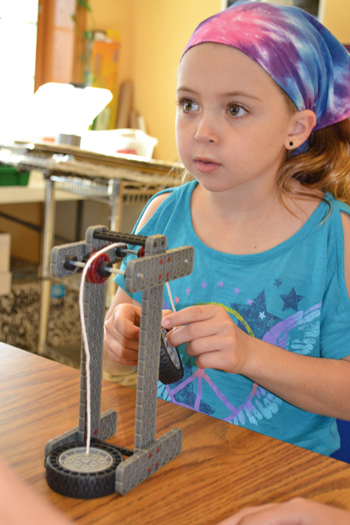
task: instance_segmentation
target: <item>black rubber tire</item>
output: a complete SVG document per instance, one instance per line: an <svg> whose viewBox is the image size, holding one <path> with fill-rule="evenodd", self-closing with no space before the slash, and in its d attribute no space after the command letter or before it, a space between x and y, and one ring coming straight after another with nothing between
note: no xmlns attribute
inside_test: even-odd
<svg viewBox="0 0 350 525"><path fill-rule="evenodd" d="M164 384L171 384L182 379L184 374L183 364L176 348L172 347L166 343L166 337L167 331L164 329L162 329L161 338L160 358L159 373L159 380Z"/></svg>
<svg viewBox="0 0 350 525"><path fill-rule="evenodd" d="M83 473L70 470L60 464L59 459L63 453L74 448L83 447L83 443L72 443L65 445L59 447L50 453L46 460L46 477L49 487L56 492L62 495L74 498L85 499L90 499L102 497L115 493L115 472L118 465L123 459L122 454L112 445L99 441L95 441L91 445L91 449L101 449L114 458L113 462L107 469L96 472Z"/></svg>

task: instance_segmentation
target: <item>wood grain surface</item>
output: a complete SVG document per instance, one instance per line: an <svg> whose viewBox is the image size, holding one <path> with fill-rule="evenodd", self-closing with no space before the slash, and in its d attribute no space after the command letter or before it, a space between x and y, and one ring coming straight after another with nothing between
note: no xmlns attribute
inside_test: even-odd
<svg viewBox="0 0 350 525"><path fill-rule="evenodd" d="M68 367L0 343L0 455L33 489L72 519L82 524L169 525L176 524L207 525L216 523L244 506L283 501L295 496L302 496L350 510L350 465L302 449L163 401L158 400L157 438L175 427L183 429L183 450L179 456L125 496L115 495L93 500L79 500L60 496L46 485L44 462L44 447L47 441L78 425L79 372ZM118 445L133 448L134 432L135 392L122 386L104 381L102 392L102 411L113 409L118 412L118 432L107 441Z"/></svg>
<svg viewBox="0 0 350 525"><path fill-rule="evenodd" d="M28 155L33 154L34 156L43 155L50 157L54 154L59 154L74 155L75 160L79 162L87 162L115 168L124 168L139 171L143 173L150 173L158 175L172 175L175 177L183 172L184 166L179 162L175 162L165 161L133 155L129 156L125 155L106 155L95 152L82 150L81 148L74 146L63 144L35 143L28 151ZM19 142L15 145L24 147L28 144Z"/></svg>

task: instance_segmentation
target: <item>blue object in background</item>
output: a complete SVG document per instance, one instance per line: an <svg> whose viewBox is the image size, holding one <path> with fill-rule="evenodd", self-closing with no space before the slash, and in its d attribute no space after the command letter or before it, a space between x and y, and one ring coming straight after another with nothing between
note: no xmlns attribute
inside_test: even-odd
<svg viewBox="0 0 350 525"><path fill-rule="evenodd" d="M50 294L50 298L53 299L62 299L65 297L66 293L66 288L64 285L60 284L51 284Z"/></svg>
<svg viewBox="0 0 350 525"><path fill-rule="evenodd" d="M337 424L341 442L341 448L330 456L330 457L346 462L350 464L350 421L337 420Z"/></svg>

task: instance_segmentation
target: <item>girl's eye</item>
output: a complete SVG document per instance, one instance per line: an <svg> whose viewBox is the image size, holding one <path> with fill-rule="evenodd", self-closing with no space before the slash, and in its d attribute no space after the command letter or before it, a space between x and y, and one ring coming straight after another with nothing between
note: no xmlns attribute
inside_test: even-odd
<svg viewBox="0 0 350 525"><path fill-rule="evenodd" d="M198 110L198 105L193 102L192 100L186 99L181 99L178 101L178 105L183 108L184 112L192 112Z"/></svg>
<svg viewBox="0 0 350 525"><path fill-rule="evenodd" d="M247 112L244 108L236 104L230 104L228 107L228 112L230 116L237 117L241 117L248 113Z"/></svg>

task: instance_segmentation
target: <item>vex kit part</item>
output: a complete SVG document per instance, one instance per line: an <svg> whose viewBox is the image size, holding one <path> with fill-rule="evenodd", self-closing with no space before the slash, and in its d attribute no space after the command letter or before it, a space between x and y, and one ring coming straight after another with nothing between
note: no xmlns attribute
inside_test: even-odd
<svg viewBox="0 0 350 525"><path fill-rule="evenodd" d="M125 494L179 454L182 446L182 430L175 428L156 440L156 412L158 379L167 384L179 380L183 374L182 364L176 349L168 346L161 325L164 284L190 274L193 268L194 249L188 246L167 250L167 238L161 234L148 237L112 232L102 226L88 227L85 241L54 247L51 253L51 272L53 276L60 278L71 274L86 266L86 279L82 280L83 294L83 325L85 333L82 341L79 416L78 426L49 441L45 447L46 474L48 485L58 493L75 498L96 498L114 493ZM129 251L127 245L140 246L139 251L133 251L136 257L128 262L124 274L126 291L133 293L141 291L142 295L136 405L134 451L104 441L115 434L117 427L117 413L112 409L100 414L102 373L103 333L105 309L106 281L109 275L121 271L113 269L113 264L121 260Z"/></svg>

